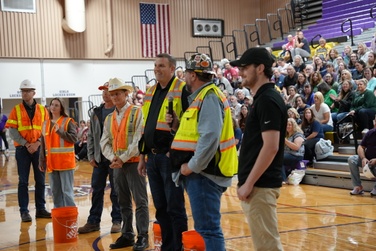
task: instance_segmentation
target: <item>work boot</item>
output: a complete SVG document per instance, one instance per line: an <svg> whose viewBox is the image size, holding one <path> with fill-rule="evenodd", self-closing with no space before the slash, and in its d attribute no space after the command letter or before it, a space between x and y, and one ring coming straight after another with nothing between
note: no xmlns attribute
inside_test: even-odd
<svg viewBox="0 0 376 251"><path fill-rule="evenodd" d="M83 226L78 228L78 233L81 234L89 233L91 232L98 231L100 230L100 226L99 224L95 224L87 223Z"/></svg>

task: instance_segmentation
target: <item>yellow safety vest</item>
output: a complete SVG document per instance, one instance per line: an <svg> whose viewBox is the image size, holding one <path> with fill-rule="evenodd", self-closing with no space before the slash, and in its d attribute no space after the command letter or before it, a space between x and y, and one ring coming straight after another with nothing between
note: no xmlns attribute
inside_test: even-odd
<svg viewBox="0 0 376 251"><path fill-rule="evenodd" d="M45 154L46 158L47 172L58 171L71 170L76 168L75 158L74 143L71 143L63 139L55 132L54 128L51 128L51 120L46 120L43 125L42 132L45 139ZM59 127L64 129L64 131L68 131L68 124L72 119L68 117L61 116L56 122Z"/></svg>
<svg viewBox="0 0 376 251"><path fill-rule="evenodd" d="M128 148L129 143L132 142L134 134L136 130L136 122L139 115L141 111L140 107L134 105L130 105L124 112L124 116L119 126L116 120L117 115L116 110L110 115L106 118L107 128L109 128L109 132L111 133L112 141L112 147L115 155L118 156L122 155ZM139 157L135 156L128 160L127 162L139 162Z"/></svg>
<svg viewBox="0 0 376 251"><path fill-rule="evenodd" d="M238 163L237 153L232 120L231 111L227 99L216 85L208 85L202 89L190 105L181 118L180 125L170 148L179 151L189 151L194 152L196 149L199 137L198 128L198 120L199 112L206 94L210 91L213 91L223 103L225 116L220 138L219 151L214 157L216 161L214 169L219 169L221 175L218 174L217 170L204 170L204 172L218 176L231 177L237 173Z"/></svg>
<svg viewBox="0 0 376 251"><path fill-rule="evenodd" d="M168 131L172 130L168 124L165 119L166 114L168 110L168 99L171 95L173 98L173 109L179 118L182 114L182 110L181 99L182 91L186 83L182 81L175 77L164 100L161 108L159 112L156 128L156 130ZM142 111L144 115L143 129L144 130L147 119L153 96L157 86L157 84L148 89L145 95L144 99L144 103L142 107Z"/></svg>

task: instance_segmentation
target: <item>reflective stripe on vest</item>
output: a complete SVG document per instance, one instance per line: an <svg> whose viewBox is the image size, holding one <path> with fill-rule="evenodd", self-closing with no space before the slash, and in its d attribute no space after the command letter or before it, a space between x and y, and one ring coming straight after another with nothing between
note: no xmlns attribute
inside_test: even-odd
<svg viewBox="0 0 376 251"><path fill-rule="evenodd" d="M168 99L171 95L174 98L173 103L173 109L179 118L181 116L182 112L181 98L183 87L185 86L185 82L182 81L175 77L172 83L160 109L156 126L156 130L170 131L171 129L167 122L165 120L165 116L167 112L168 108ZM149 111L155 90L156 90L157 84L155 85L149 88L146 93L144 98L144 102L142 108L143 113L145 119L143 123L143 130L147 121Z"/></svg>
<svg viewBox="0 0 376 251"><path fill-rule="evenodd" d="M54 128L51 128L51 121L47 119L43 125L43 129L42 131L45 138L45 142L46 146L45 149L45 153L47 161L47 172L66 170L70 170L75 169L76 165L75 160L74 143L71 143L65 140L56 133ZM65 131L67 131L69 122L73 119L61 116L56 122L57 125Z"/></svg>
<svg viewBox="0 0 376 251"><path fill-rule="evenodd" d="M136 129L136 122L141 110L138 106L130 105L124 112L123 118L119 126L116 119L117 115L116 111L113 112L111 117L107 121L109 130L111 134L112 140L112 147L115 155L118 156L122 155L128 148L129 143L133 141L133 137L135 133ZM139 156L131 157L127 162L139 162Z"/></svg>
<svg viewBox="0 0 376 251"><path fill-rule="evenodd" d="M231 177L237 173L238 161L232 121L231 111L227 99L219 89L214 85L209 85L202 89L195 99L183 115L180 121L179 129L177 131L171 146L172 149L180 151L195 151L199 137L198 128L198 118L199 112L206 94L212 90L220 99L224 106L224 120L220 138L219 148L221 155L218 165L219 169L224 176Z"/></svg>

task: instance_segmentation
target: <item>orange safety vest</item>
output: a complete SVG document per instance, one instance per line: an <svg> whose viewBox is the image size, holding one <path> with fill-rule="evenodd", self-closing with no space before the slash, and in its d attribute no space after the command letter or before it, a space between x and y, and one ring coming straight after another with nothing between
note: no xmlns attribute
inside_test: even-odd
<svg viewBox="0 0 376 251"><path fill-rule="evenodd" d="M112 147L115 155L118 156L122 155L128 148L129 143L132 142L134 135L136 131L136 126L135 122L136 122L139 115L140 115L141 109L140 107L134 105L130 105L124 112L124 116L119 126L116 120L117 114L116 110L112 113L112 117L108 119L109 126L111 134L112 140ZM134 156L127 161L127 163L139 162L139 156Z"/></svg>
<svg viewBox="0 0 376 251"><path fill-rule="evenodd" d="M75 157L74 144L62 139L55 131L54 128L51 128L51 120L46 120L43 125L42 131L45 141L45 152L47 168L47 172L58 171L70 170L75 169L76 165L75 161ZM69 122L73 119L61 116L56 122L59 127L64 129L64 131L67 131Z"/></svg>
<svg viewBox="0 0 376 251"><path fill-rule="evenodd" d="M48 113L45 107L39 104L36 104L34 117L31 121L25 107L22 103L15 106L12 110L6 123L6 128L13 128L18 129L20 134L27 142L31 143L35 143L40 137L42 133L42 126L44 121L48 119ZM19 142L14 141L14 146L20 146Z"/></svg>

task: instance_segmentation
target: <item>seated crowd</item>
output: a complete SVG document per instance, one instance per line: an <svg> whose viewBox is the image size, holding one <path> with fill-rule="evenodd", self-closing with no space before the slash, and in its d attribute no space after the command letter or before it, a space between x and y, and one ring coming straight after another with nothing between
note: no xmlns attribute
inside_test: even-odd
<svg viewBox="0 0 376 251"><path fill-rule="evenodd" d="M352 117L356 124L355 130L360 134L364 134L374 127L373 123L376 113L376 53L366 47L364 43L359 43L355 53L350 46L346 46L342 52L328 46L324 38L320 38L319 45L314 53L310 51L302 31L298 31L296 37L289 36L283 55L276 59L271 81L275 83L275 89L280 92L288 109L288 120L285 144L284 166L282 175L285 181L290 171L298 165L300 161L305 160L312 163L315 156L315 145L320 139L325 137L325 133L335 131L341 123L350 122ZM236 67L231 67L226 59L222 59L220 63L216 64L214 70L217 74L214 81L227 96L234 116L234 131L243 130L248 110L247 105L252 103L252 95L251 90L241 87L241 78ZM352 194L361 193L362 188L359 184ZM307 60L312 59L312 64ZM241 137L240 137L237 142L241 142Z"/></svg>

